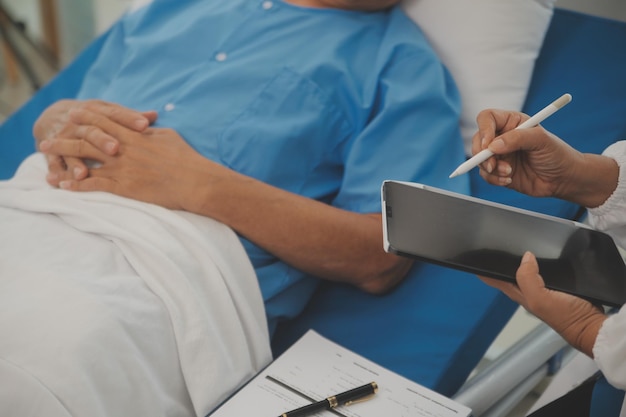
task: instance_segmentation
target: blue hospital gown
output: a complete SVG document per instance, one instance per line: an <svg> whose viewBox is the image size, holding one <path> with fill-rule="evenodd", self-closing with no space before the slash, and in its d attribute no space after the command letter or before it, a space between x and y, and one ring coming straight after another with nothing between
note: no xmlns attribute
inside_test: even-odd
<svg viewBox="0 0 626 417"><path fill-rule="evenodd" d="M96 62L86 76L78 98L98 98L141 110L158 110L159 116L156 126L174 128L197 152L234 170L289 191L347 210L364 213L380 212L380 185L384 179L416 181L467 193L469 186L463 179L449 183L448 174L465 159L458 125L460 98L452 79L415 24L397 7L380 13L299 7L279 0L156 0L150 5L123 17L113 28ZM257 273L272 332L278 319L298 314L316 287L317 280L291 267L242 237L242 242Z"/></svg>

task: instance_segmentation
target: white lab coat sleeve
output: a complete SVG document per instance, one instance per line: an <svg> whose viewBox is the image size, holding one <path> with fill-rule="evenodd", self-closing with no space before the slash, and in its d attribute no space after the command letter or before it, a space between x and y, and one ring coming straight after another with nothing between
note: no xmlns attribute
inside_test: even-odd
<svg viewBox="0 0 626 417"><path fill-rule="evenodd" d="M599 332L593 349L594 359L599 368L607 379L610 384L617 388L626 390L626 307L622 307L619 312L610 316L603 324Z"/></svg>
<svg viewBox="0 0 626 417"><path fill-rule="evenodd" d="M594 228L605 231L611 235L622 248L626 248L626 141L619 141L607 148L603 154L616 160L620 168L617 188L611 196L600 206L589 210L589 221Z"/></svg>
<svg viewBox="0 0 626 417"><path fill-rule="evenodd" d="M593 349L594 358L598 366L611 384L619 389L626 389L626 305L606 320L600 330ZM594 227L609 233L621 247L626 248L626 141L619 141L605 150L604 154L616 160L620 168L618 183L616 190L603 205L589 210L589 220Z"/></svg>

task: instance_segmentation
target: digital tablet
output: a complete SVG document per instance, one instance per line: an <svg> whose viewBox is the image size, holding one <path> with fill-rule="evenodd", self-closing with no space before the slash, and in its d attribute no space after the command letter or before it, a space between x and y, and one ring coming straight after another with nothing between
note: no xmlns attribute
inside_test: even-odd
<svg viewBox="0 0 626 417"><path fill-rule="evenodd" d="M385 181L382 186L384 249L389 252L489 277L515 282L515 275L524 253L529 250L536 256L541 274L548 288L565 292L608 306L621 306L626 303L626 265L612 238L607 234L581 223L516 208L420 184L395 181Z"/></svg>

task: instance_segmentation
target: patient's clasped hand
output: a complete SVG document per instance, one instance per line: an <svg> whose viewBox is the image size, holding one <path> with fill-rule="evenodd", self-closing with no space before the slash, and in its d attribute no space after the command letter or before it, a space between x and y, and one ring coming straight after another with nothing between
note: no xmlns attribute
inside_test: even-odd
<svg viewBox="0 0 626 417"><path fill-rule="evenodd" d="M15 177L0 187L0 250L4 254L0 270L0 332L0 385L4 387L0 403L10 415L204 415L270 360L269 339L278 320L300 312L320 278L351 283L371 292L382 292L401 280L411 263L383 252L381 245L379 185L386 177L446 186L447 174L465 158L458 128L459 100L454 84L417 27L396 7L385 9L396 1L291 0L287 1L231 0L225 1L156 0L114 24L76 99L58 102L43 112L34 129L40 152L24 162ZM467 191L468 183L458 181L455 191ZM89 168L86 159L99 163Z"/></svg>

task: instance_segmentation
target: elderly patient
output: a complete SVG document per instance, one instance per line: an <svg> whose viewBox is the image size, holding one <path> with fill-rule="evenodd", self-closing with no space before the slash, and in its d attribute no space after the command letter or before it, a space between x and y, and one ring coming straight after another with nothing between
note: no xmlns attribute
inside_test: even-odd
<svg viewBox="0 0 626 417"><path fill-rule="evenodd" d="M383 292L401 281L411 262L382 252L380 183L389 178L443 185L448 173L464 159L458 127L459 99L451 79L419 30L391 0L157 0L126 16L113 27L97 59L85 77L78 99L58 102L42 113L34 128L40 152L23 162L15 177L0 186L1 263L0 268L0 364L1 406L5 415L88 416L204 415L270 360L269 340L278 320L298 314L321 279L346 282L373 293ZM468 186L460 179L457 190Z"/></svg>

